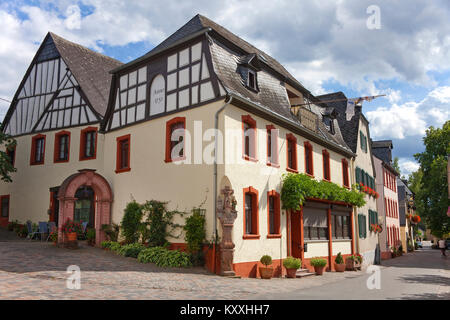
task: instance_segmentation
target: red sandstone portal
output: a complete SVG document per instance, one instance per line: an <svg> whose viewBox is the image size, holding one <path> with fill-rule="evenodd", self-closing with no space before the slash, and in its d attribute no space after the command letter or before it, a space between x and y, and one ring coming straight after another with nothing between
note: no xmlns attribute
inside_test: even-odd
<svg viewBox="0 0 450 320"><path fill-rule="evenodd" d="M96 246L100 246L101 242L105 240L105 236L103 231L101 231L101 226L104 224L110 224L111 220L111 214L112 192L109 184L104 177L98 174L92 169L84 169L70 176L63 182L58 192L59 208L59 213L58 242L63 243L63 236L61 227L68 218L73 219L74 217L74 210L76 198L75 194L78 189L83 186L91 187L94 191L96 196L95 203L95 219L96 241Z"/></svg>

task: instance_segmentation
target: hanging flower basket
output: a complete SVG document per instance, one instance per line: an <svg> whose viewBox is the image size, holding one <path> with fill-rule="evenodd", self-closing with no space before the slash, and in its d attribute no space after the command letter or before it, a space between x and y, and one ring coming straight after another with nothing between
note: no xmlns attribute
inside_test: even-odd
<svg viewBox="0 0 450 320"><path fill-rule="evenodd" d="M416 223L416 224L420 222L421 220L420 216L416 215L411 218L412 222Z"/></svg>

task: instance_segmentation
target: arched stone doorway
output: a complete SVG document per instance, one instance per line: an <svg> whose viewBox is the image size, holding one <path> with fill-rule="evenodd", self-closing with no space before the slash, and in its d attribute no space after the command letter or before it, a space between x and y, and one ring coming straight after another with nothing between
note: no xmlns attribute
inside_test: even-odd
<svg viewBox="0 0 450 320"><path fill-rule="evenodd" d="M112 195L112 191L109 184L104 177L96 173L94 169L83 169L65 179L58 191L59 209L58 243L63 243L63 236L61 227L68 218L73 220L74 216L75 204L78 199L76 196L77 191L83 187L89 188L93 190L95 194L94 206L95 219L93 219L95 225L96 235L96 246L100 246L101 242L105 240L105 236L101 228L102 224L111 224L111 204L113 199Z"/></svg>

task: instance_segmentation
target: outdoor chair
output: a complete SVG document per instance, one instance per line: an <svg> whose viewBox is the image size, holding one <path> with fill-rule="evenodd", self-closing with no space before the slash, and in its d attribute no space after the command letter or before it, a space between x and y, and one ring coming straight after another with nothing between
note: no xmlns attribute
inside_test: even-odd
<svg viewBox="0 0 450 320"><path fill-rule="evenodd" d="M48 225L48 235L46 241L48 241L50 237L50 235L52 232L56 232L57 230L57 228L55 222L49 222Z"/></svg>
<svg viewBox="0 0 450 320"><path fill-rule="evenodd" d="M43 235L48 233L48 229L47 222L39 222L39 229L37 233L38 234L40 234L40 238L42 242L43 239Z"/></svg>
<svg viewBox="0 0 450 320"><path fill-rule="evenodd" d="M31 221L27 221L26 223L27 227L28 235L27 233L27 238L30 240L34 239L32 238L38 233L33 231L32 223Z"/></svg>

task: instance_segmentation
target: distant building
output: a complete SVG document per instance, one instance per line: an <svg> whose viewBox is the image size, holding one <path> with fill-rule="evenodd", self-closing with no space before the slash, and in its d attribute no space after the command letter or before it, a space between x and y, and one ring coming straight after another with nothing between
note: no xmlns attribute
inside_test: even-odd
<svg viewBox="0 0 450 320"><path fill-rule="evenodd" d="M414 239L413 230L411 222L411 217L415 215L414 194L407 186L407 181L401 179L397 176L397 186L399 206L399 211L400 233L401 240L403 251L407 252L409 243L414 249Z"/></svg>

